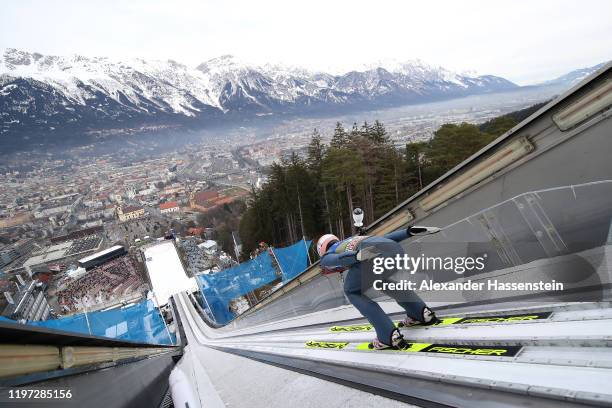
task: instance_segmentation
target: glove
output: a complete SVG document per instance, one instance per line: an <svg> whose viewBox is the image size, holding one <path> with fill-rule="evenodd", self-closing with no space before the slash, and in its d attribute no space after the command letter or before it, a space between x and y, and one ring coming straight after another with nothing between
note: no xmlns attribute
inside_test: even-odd
<svg viewBox="0 0 612 408"><path fill-rule="evenodd" d="M377 248L371 246L362 249L358 251L356 255L356 259L361 262L364 261L372 259L382 254L377 250Z"/></svg>

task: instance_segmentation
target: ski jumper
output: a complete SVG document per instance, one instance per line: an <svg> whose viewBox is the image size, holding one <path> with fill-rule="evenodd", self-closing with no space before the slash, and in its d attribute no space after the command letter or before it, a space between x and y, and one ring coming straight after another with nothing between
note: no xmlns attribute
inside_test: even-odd
<svg viewBox="0 0 612 408"><path fill-rule="evenodd" d="M378 304L362 293L362 274L369 273L373 275L373 271L362 271L362 263L356 259L357 252L364 247L392 246L395 253L404 254L404 250L399 243L411 236L407 229L403 229L381 236L354 236L333 244L320 260L320 265L325 268L330 269L346 268L347 272L344 281L344 292L351 303L375 328L378 339L383 342L389 342L391 334L395 327L392 321ZM395 291L384 291L386 295L394 299L406 312L408 316L417 321L422 320L423 310L426 306L420 297L412 291L403 291L401 301L397 299L399 293Z"/></svg>

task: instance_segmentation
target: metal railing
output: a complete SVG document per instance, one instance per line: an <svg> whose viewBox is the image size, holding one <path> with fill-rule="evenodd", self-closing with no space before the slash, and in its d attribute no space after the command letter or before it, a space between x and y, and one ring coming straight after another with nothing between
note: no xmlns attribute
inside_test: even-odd
<svg viewBox="0 0 612 408"><path fill-rule="evenodd" d="M46 345L0 344L0 378L13 377L21 375L90 365L107 362L118 362L135 358L148 357L169 352L175 349L160 348L116 347L102 347L66 346L62 347Z"/></svg>

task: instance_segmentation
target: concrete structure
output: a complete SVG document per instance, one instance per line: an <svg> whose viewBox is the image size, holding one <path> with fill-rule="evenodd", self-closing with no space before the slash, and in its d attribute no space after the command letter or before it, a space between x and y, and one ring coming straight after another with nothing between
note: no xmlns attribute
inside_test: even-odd
<svg viewBox="0 0 612 408"><path fill-rule="evenodd" d="M4 266L9 264L19 257L18 253L15 250L12 246L7 246L0 251L0 266Z"/></svg>
<svg viewBox="0 0 612 408"><path fill-rule="evenodd" d="M55 236L50 239L52 243L56 244L64 241L73 240L80 238L83 238L88 236L102 233L104 231L103 227L94 227L90 228L86 228L68 233L63 235Z"/></svg>
<svg viewBox="0 0 612 408"><path fill-rule="evenodd" d="M34 219L40 219L50 217L55 215L69 213L73 211L82 199L77 193L73 193L46 199L34 213Z"/></svg>

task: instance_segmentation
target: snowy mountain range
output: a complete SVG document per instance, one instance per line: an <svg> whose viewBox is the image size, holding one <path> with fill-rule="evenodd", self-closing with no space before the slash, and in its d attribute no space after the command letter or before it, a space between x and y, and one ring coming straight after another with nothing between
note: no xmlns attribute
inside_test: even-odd
<svg viewBox="0 0 612 408"><path fill-rule="evenodd" d="M604 67L605 63L601 63L594 66L586 68L577 69L570 72L554 79L543 82L538 85L542 86L553 86L560 85L568 88L576 84L586 77L599 69Z"/></svg>
<svg viewBox="0 0 612 408"><path fill-rule="evenodd" d="M50 56L7 48L0 57L0 142L3 146L25 143L46 143L58 139L59 133L64 138L113 129L145 129L183 126L194 128L240 120L261 115L304 114L392 106L516 89L517 85L503 78L489 75L479 76L455 73L440 67L434 67L417 60L369 67L339 75L274 65L258 66L242 62L231 55L220 56L192 67L173 61L156 61L137 59L118 61L103 57L87 57L75 55L68 57Z"/></svg>

